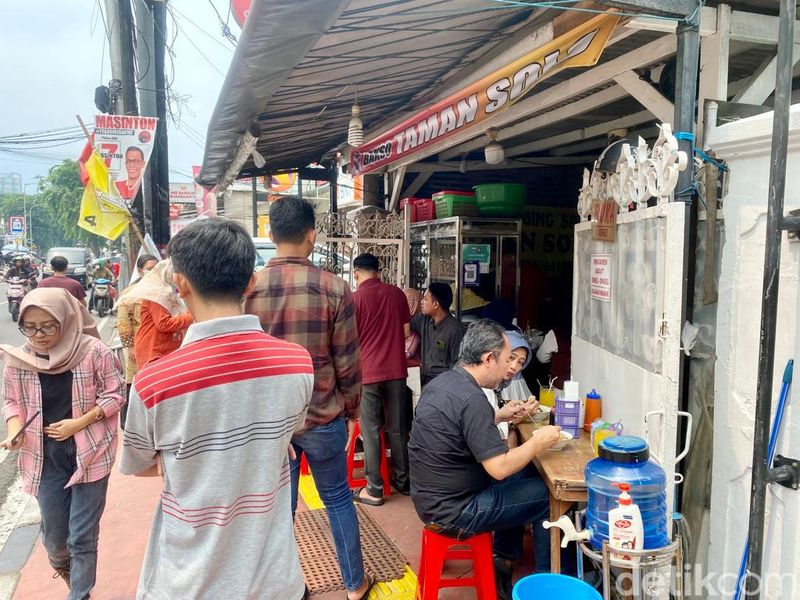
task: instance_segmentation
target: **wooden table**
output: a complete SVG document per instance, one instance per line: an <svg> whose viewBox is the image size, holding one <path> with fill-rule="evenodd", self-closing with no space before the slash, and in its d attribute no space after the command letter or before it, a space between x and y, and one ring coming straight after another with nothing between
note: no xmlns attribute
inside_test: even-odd
<svg viewBox="0 0 800 600"><path fill-rule="evenodd" d="M590 442L590 434L581 431L578 439L569 441L561 451L548 450L541 453L533 460L548 488L550 495L550 521L557 521L575 502L586 502L588 498L588 491L584 477L584 470L587 463L595 458ZM560 573L561 530L553 526L550 530L551 536L551 572ZM523 441L528 441L534 430L531 423L524 423L517 426Z"/></svg>

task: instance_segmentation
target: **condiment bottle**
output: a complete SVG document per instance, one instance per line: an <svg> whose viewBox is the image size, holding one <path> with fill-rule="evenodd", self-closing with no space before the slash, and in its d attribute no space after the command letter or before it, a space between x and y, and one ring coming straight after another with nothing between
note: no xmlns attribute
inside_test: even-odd
<svg viewBox="0 0 800 600"><path fill-rule="evenodd" d="M588 432L591 430L591 426L594 421L602 416L602 399L601 395L597 393L595 389L592 389L592 391L586 395L585 412L584 430Z"/></svg>

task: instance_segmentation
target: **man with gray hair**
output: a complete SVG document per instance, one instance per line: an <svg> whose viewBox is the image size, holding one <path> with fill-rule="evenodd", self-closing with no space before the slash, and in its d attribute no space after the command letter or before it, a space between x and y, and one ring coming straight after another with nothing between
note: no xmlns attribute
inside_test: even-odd
<svg viewBox="0 0 800 600"><path fill-rule="evenodd" d="M549 510L548 491L542 479L523 472L537 454L553 446L559 439L560 428L549 426L541 428L525 443L510 450L497 429L497 419L503 419L486 400L482 388L496 388L509 367L511 352L510 344L501 326L483 318L470 325L461 343L458 364L432 381L424 390L417 407L409 445L411 492L416 511L427 528L446 536L463 539L488 531L494 532L494 559L498 599L511 599L511 579L514 563L521 555L524 526L528 523L538 523L547 517ZM534 533L534 550L537 572L550 571L549 536L538 531ZM517 416L521 402L513 401L507 405L509 421Z"/></svg>

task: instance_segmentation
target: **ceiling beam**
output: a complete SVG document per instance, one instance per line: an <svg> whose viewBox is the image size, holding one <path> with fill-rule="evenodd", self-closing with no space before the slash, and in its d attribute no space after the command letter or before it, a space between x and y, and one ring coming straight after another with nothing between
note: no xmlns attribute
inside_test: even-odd
<svg viewBox="0 0 800 600"><path fill-rule="evenodd" d="M602 136L615 129L624 129L642 124L655 119L650 111L646 110L610 121L542 139L532 142L522 144L506 149L505 153L508 158L530 153L544 151L556 147L596 137Z"/></svg>
<svg viewBox="0 0 800 600"><path fill-rule="evenodd" d="M775 16L763 15L740 11L732 11L730 26L730 39L757 44L778 45L778 29L779 17ZM795 43L800 43L800 21L797 21L795 27Z"/></svg>
<svg viewBox="0 0 800 600"><path fill-rule="evenodd" d="M418 174L407 188L402 192L401 196L404 198L414 197L417 192L425 185L432 175L434 171L420 171ZM407 168L407 173L413 173L413 165Z"/></svg>
<svg viewBox="0 0 800 600"><path fill-rule="evenodd" d="M594 157L574 157L562 156L558 157L547 156L543 157L533 157L519 160L507 159L499 165L490 165L481 160L467 161L464 165L466 172L520 169L525 169L554 166L566 166L588 164L594 162ZM462 163L458 161L448 161L450 162L418 163L407 167L407 173L417 173L429 176L437 172L460 172ZM409 195L404 192L405 197Z"/></svg>
<svg viewBox="0 0 800 600"><path fill-rule="evenodd" d="M553 110L519 122L509 127L498 130L496 137L497 141L501 142L532 131L545 126L550 126L560 121L577 116L626 97L628 94L621 86L613 85L594 94ZM480 137L440 153L440 160L448 160L466 152L470 152L485 146L487 141Z"/></svg>
<svg viewBox="0 0 800 600"><path fill-rule="evenodd" d="M734 96L733 102L747 104L762 105L769 97L773 92L775 88L777 63L777 55L773 55L765 60L759 67L749 80L746 87ZM800 59L800 44L795 43L793 51L793 65L797 64Z"/></svg>
<svg viewBox="0 0 800 600"><path fill-rule="evenodd" d="M602 149L609 145L609 141L605 138L595 138L595 139L551 149L550 154L555 157L568 156L585 152L592 150ZM658 127L646 127L638 130L628 131L626 138L632 138L641 137L645 139L656 138L660 131Z"/></svg>
<svg viewBox="0 0 800 600"><path fill-rule="evenodd" d="M627 71L618 75L613 79L643 106L647 109L662 122L672 122L674 114L674 104L662 95L659 90L649 83L643 80L633 71Z"/></svg>
<svg viewBox="0 0 800 600"><path fill-rule="evenodd" d="M699 4L698 0L607 0L604 4L629 12L644 12L651 14L662 16L684 18L692 14L697 9Z"/></svg>
<svg viewBox="0 0 800 600"><path fill-rule="evenodd" d="M642 30L669 33L675 33L678 21L674 20L655 19L646 17L638 17L628 20L624 25L625 28L631 28L637 30ZM712 7L704 7L700 13L700 34L702 37L714 34L716 30L716 9Z"/></svg>

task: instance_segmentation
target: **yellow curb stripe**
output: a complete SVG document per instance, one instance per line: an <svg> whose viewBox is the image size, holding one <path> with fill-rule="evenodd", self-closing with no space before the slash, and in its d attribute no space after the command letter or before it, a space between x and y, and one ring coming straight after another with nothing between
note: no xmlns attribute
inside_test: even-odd
<svg viewBox="0 0 800 600"><path fill-rule="evenodd" d="M321 499L315 485L312 475L301 475L299 483L299 492L304 502L308 508L312 510L324 508L324 504Z"/></svg>
<svg viewBox="0 0 800 600"><path fill-rule="evenodd" d="M407 564L403 577L392 581L377 583L368 596L369 600L414 600L417 584L417 577ZM325 508L311 475L301 475L299 483L299 492L304 502L308 508L313 510Z"/></svg>

